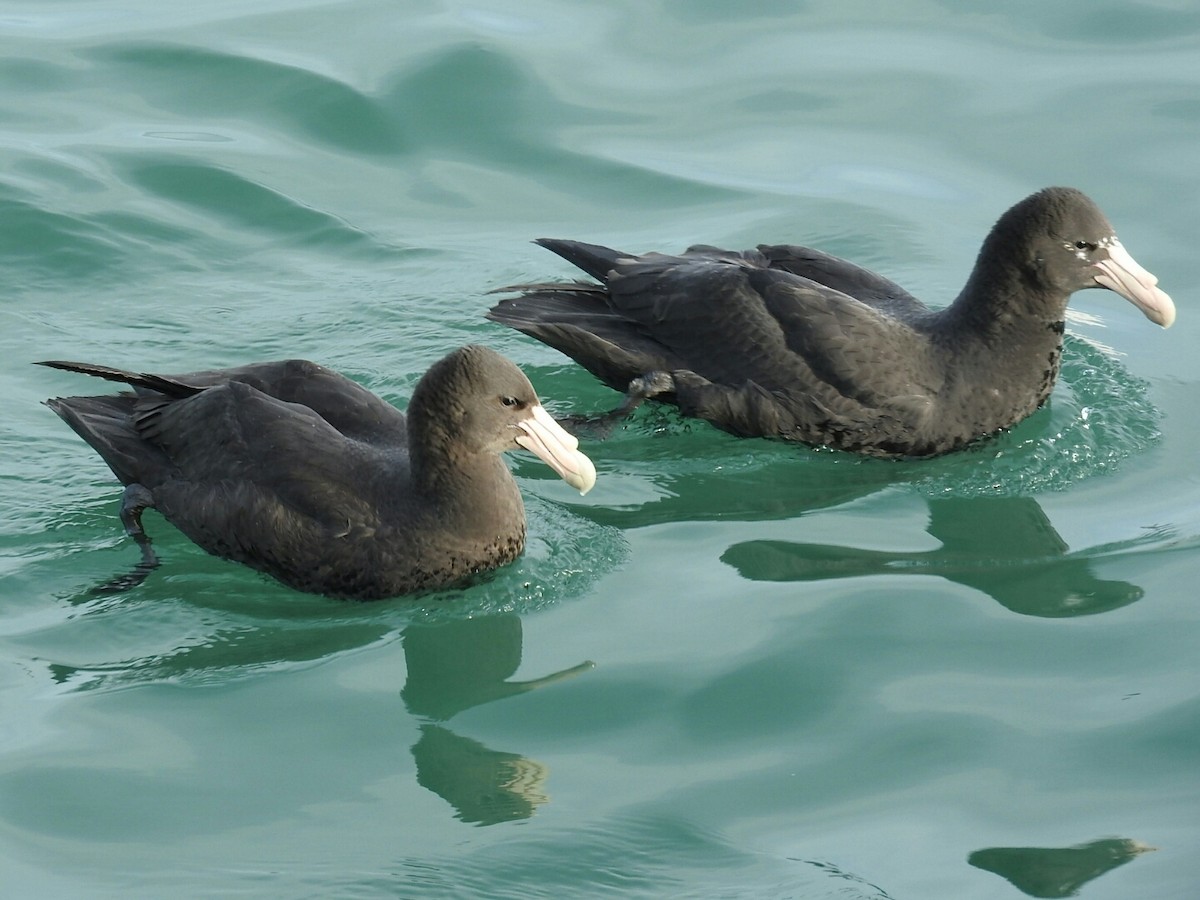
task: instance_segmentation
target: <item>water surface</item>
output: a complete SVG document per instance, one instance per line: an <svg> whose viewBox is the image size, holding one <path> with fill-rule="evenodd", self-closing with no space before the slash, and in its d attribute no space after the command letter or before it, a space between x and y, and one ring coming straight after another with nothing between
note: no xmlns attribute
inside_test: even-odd
<svg viewBox="0 0 1200 900"><path fill-rule="evenodd" d="M0 879L10 896L514 897L623 896L864 898L1191 897L1200 881L1200 619L1193 580L1200 560L1195 289L1200 14L1180 0L1042 3L681 2L303 2L103 5L11 2L0 15L0 259L3 278L0 574ZM954 297L991 222L1014 201L1047 184L1072 184L1092 194L1179 306L1179 324L1163 333L1114 295L1092 290L1074 298L1062 379L1048 406L1007 434L944 460L891 463L737 438L650 408L605 443L589 445L601 481L581 499L528 456L512 460L529 505L530 548L522 560L478 584L432 597L355 606L298 594L201 552L154 513L145 517L165 564L139 589L97 598L90 589L137 561L117 522L118 486L100 460L39 401L97 386L29 363L61 357L168 372L301 355L337 368L401 406L430 362L466 341L486 342L518 361L555 411L605 409L617 397L556 352L483 320L490 288L569 273L531 238L576 237L636 251L769 242L808 243L875 268L937 306Z"/></svg>

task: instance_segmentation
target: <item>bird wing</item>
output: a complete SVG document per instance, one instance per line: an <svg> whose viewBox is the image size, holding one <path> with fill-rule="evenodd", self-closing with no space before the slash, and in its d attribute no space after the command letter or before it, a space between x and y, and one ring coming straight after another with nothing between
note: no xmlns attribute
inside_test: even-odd
<svg viewBox="0 0 1200 900"><path fill-rule="evenodd" d="M896 283L870 270L839 257L812 248L795 245L759 245L757 249L768 267L788 272L847 295L894 316L918 316L928 313L928 308Z"/></svg>
<svg viewBox="0 0 1200 900"><path fill-rule="evenodd" d="M171 375L141 373L94 364L54 360L38 363L49 367L89 375L131 386L140 398L151 400L169 398L184 399L210 388L237 382L246 384L269 396L306 407L319 415L347 437L384 444L391 443L404 446L406 442L405 416L385 401L343 375L307 360L292 359L250 364L244 366Z"/></svg>
<svg viewBox="0 0 1200 900"><path fill-rule="evenodd" d="M800 276L743 261L648 256L619 267L608 280L611 306L635 321L695 373L714 383L735 386L751 381L773 394L809 393L846 398L868 407L884 406L899 395L936 393L941 380L927 353L927 341L912 326L842 292Z"/></svg>
<svg viewBox="0 0 1200 900"><path fill-rule="evenodd" d="M210 387L233 382L244 383L270 397L311 410L348 438L378 443L393 443L403 447L406 442L405 416L393 406L344 375L307 360L292 359L282 361L258 363L233 368L169 376L171 380L198 387Z"/></svg>
<svg viewBox="0 0 1200 900"><path fill-rule="evenodd" d="M302 518L339 531L350 524L373 525L380 516L376 504L368 500L386 469L381 463L382 450L346 436L313 409L266 394L241 380L211 386L185 399L139 398L134 424L142 439L162 449L174 466L174 476L154 490L162 512L195 539L195 532L232 534L252 529L258 536L266 529L288 532L278 524L285 518ZM278 520L274 525L263 521L264 517Z"/></svg>

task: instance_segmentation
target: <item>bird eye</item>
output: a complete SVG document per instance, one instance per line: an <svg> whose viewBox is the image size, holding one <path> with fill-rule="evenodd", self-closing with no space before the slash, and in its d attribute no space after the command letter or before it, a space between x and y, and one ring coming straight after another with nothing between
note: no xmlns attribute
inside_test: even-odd
<svg viewBox="0 0 1200 900"><path fill-rule="evenodd" d="M506 408L520 408L522 402L516 398L509 396L500 396L500 401Z"/></svg>
<svg viewBox="0 0 1200 900"><path fill-rule="evenodd" d="M1098 247L1096 244L1082 240L1077 240L1074 244L1075 249L1080 250L1094 250Z"/></svg>

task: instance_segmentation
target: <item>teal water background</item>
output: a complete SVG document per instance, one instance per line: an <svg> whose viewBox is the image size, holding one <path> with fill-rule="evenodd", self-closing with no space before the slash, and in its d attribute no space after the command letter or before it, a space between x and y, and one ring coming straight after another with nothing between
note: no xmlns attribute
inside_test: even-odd
<svg viewBox="0 0 1200 900"><path fill-rule="evenodd" d="M1199 396L1200 12L1190 0L1023 2L632 2L208 2L9 2L0 5L0 410L0 893L7 897L576 897L1019 898L1188 898L1200 895L1200 555ZM652 408L591 452L601 480L582 500L531 457L512 460L529 503L530 550L487 582L437 597L356 606L297 594L200 551L153 513L146 520L165 564L137 590L97 599L88 590L137 561L117 522L118 486L102 462L39 401L108 386L29 365L53 357L171 372L299 355L336 367L401 406L428 363L466 341L486 342L519 362L553 411L608 408L617 397L556 352L483 320L490 288L572 273L529 239L572 236L636 251L773 242L808 243L875 268L937 306L955 295L991 222L1014 201L1047 184L1071 184L1091 193L1180 308L1177 326L1162 333L1114 294L1092 290L1074 298L1063 377L1048 406L999 439L945 460L887 463L732 437Z"/></svg>

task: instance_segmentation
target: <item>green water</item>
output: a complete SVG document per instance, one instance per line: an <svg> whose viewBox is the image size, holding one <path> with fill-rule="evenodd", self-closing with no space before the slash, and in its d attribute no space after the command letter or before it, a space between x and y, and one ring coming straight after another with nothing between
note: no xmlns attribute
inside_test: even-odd
<svg viewBox="0 0 1200 900"><path fill-rule="evenodd" d="M1200 14L1191 2L748 2L216 2L200 5L25 0L0 8L0 358L5 388L0 443L0 892L4 897L570 897L1023 898L1193 898L1200 889L1200 602L1200 481L1196 469L1200 258L1194 249L1200 178ZM601 480L581 499L529 456L512 459L529 507L530 548L519 562L477 585L435 597L356 606L298 594L200 551L153 513L145 519L165 563L136 591L96 598L89 591L138 559L116 520L119 487L102 463L40 400L96 387L29 362L58 357L168 372L303 355L339 369L401 406L428 363L466 341L485 342L518 361L554 411L606 409L617 397L556 352L483 320L493 287L570 273L530 239L572 236L634 251L798 241L858 260L938 305L958 292L989 224L1014 201L1047 184L1072 184L1090 193L1179 306L1179 324L1162 333L1113 294L1092 290L1074 298L1062 379L1048 407L1000 438L943 460L893 464L733 437L649 408L608 442L588 445Z"/></svg>

